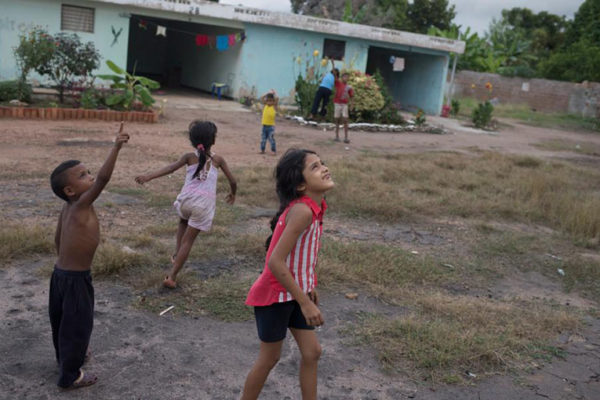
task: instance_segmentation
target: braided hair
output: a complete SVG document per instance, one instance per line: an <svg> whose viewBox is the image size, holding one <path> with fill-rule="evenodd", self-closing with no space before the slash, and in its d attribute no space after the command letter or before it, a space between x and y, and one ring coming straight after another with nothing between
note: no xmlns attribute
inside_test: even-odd
<svg viewBox="0 0 600 400"><path fill-rule="evenodd" d="M281 215L292 201L302 196L303 193L298 191L298 187L304 182L304 177L302 173L304 169L306 156L309 154L316 154L314 151L303 149L290 148L280 159L275 169L274 174L276 182L276 190L280 203L279 209L270 222L271 230L273 232ZM272 237L272 233L266 241L265 246L268 251Z"/></svg>
<svg viewBox="0 0 600 400"><path fill-rule="evenodd" d="M215 141L217 130L216 126L212 121L193 120L189 126L189 138L192 145L197 151L199 162L193 177L197 178L199 174L205 166L208 157L210 157L210 150Z"/></svg>

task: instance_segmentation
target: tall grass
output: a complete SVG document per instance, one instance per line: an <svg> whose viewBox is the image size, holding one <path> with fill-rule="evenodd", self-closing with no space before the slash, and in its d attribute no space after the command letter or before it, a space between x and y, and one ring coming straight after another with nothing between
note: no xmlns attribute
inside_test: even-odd
<svg viewBox="0 0 600 400"><path fill-rule="evenodd" d="M470 154L437 152L433 153L395 155L365 154L332 162L330 167L336 187L326 195L330 212L343 214L349 217L371 218L391 223L409 221L424 215L433 217L450 216L469 218L473 217L543 224L583 239L593 239L600 236L600 174L597 170L554 161L547 161L527 156L504 155L493 152ZM261 207L276 206L270 168L252 168L239 171L240 180L248 182L239 197L247 204Z"/></svg>
<svg viewBox="0 0 600 400"><path fill-rule="evenodd" d="M437 217L451 215L468 218L472 217L541 223L583 238L594 238L600 235L600 173L594 170L557 162L549 162L527 156L509 156L491 152L485 152L480 155L469 155L450 153L436 153L382 156L372 155L358 156L350 162L344 160L335 162L331 165L332 175L338 186L327 195L331 211L354 216L370 217L389 222L408 220L420 215Z"/></svg>
<svg viewBox="0 0 600 400"><path fill-rule="evenodd" d="M37 226L28 226L6 225L0 229L0 258L4 261L27 256L34 254L46 254L54 251L53 234L51 230L45 227Z"/></svg>
<svg viewBox="0 0 600 400"><path fill-rule="evenodd" d="M477 375L504 372L511 368L521 369L529 361L534 358L555 356L558 350L546 344L555 337L561 332L577 330L579 324L577 315L542 303L517 304L480 298L454 297L433 293L426 296L420 296L417 305L417 309L402 316L389 318L376 314L359 314L359 321L348 334L352 334L357 343L364 342L374 347L382 364L386 369L406 372L410 375L415 375L415 369L422 377L434 380L441 380L451 383L459 382L466 377L465 371L471 371Z"/></svg>

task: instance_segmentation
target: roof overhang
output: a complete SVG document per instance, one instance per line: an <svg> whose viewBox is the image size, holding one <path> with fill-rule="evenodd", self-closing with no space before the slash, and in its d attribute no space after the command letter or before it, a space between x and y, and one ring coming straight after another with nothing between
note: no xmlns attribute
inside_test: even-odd
<svg viewBox="0 0 600 400"><path fill-rule="evenodd" d="M191 17L195 16L275 26L369 40L462 54L465 49L465 42L445 38L350 23L289 13L273 12L265 10L239 6L227 5L201 0L94 0L99 2L110 3L154 10L186 14Z"/></svg>

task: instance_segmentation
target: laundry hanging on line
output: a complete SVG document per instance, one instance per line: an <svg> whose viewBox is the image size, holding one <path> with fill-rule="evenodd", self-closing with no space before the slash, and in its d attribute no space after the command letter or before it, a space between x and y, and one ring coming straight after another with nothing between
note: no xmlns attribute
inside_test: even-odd
<svg viewBox="0 0 600 400"><path fill-rule="evenodd" d="M152 25L156 27L155 35L160 36L167 37L167 31L175 32L190 35L195 42L196 46L203 47L208 47L212 49L216 49L219 51L225 51L234 46L238 43L242 42L247 38L245 32L239 32L234 34L220 35L209 35L192 32L164 26L154 22L133 17L129 17L137 20L139 29L148 30L148 25Z"/></svg>

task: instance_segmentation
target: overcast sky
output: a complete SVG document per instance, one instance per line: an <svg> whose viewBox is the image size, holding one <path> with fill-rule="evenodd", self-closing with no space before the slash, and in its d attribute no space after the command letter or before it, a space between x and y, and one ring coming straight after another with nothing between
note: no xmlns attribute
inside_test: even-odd
<svg viewBox="0 0 600 400"><path fill-rule="evenodd" d="M492 18L499 18L501 14L501 10L506 8L521 7L525 7L529 8L535 12L544 11L544 10L554 14L565 15L571 19L584 0L476 0L450 0L450 3L456 5L456 17L454 22L464 27L469 26L475 31L482 33L487 29ZM274 11L291 12L290 2L286 0L219 0L223 4L239 4Z"/></svg>

